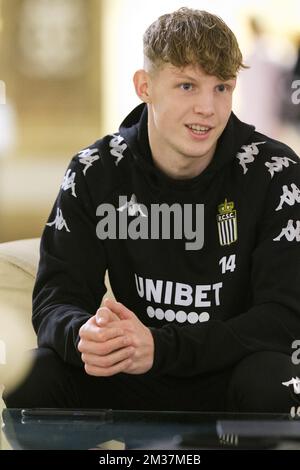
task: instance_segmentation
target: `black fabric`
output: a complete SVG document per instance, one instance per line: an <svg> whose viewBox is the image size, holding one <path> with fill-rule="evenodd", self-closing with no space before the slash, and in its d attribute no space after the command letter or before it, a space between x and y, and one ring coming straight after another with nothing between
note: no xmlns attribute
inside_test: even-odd
<svg viewBox="0 0 300 470"><path fill-rule="evenodd" d="M178 381L171 377L155 378L149 374L135 376L120 374L107 378L89 376L82 370L64 363L54 351L42 348L34 351L35 363L30 375L17 389L8 394L4 394L5 404L10 408L43 407L52 408L106 408L130 410L180 410L254 412L278 412L289 413L291 406L297 405L297 397L293 392L293 387L281 385L283 381L287 381L293 376L300 375L300 366L293 365L289 357L279 353L268 352L254 353L238 363L236 367L215 375L187 378Z"/></svg>
<svg viewBox="0 0 300 470"><path fill-rule="evenodd" d="M132 112L122 125L119 133L106 136L73 158L43 234L41 244L41 257L33 297L33 324L38 336L38 346L52 349L67 363L82 368L83 364L77 348L79 328L98 308L105 293L104 274L107 268L115 298L130 309L151 329L156 347L151 374L162 380L166 376L172 376L179 387L181 379L221 373L256 352L271 351L290 355L292 342L300 337L300 221L300 207L299 200L300 172L299 159L289 147L257 132L232 114L220 139L213 160L199 176L185 181L173 180L162 174L153 164L147 135L147 108L142 104ZM109 204L116 209L120 208L120 195L129 201L133 198L147 210L150 224L152 207L156 204L179 204L182 209L189 203L195 215L198 204L204 204L204 246L199 250L186 250L187 237L164 239L99 238L97 230L103 217L98 211L102 204ZM237 236L225 241L220 231L234 228L219 221L220 205L232 204L230 215L236 222ZM128 224L140 217L140 222L145 222L145 217L128 214Z"/></svg>

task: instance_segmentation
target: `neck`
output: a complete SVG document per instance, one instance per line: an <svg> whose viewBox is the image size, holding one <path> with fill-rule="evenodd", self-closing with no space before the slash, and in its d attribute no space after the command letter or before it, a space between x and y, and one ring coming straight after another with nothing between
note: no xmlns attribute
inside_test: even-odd
<svg viewBox="0 0 300 470"><path fill-rule="evenodd" d="M169 177L173 179L181 180L190 179L195 177L201 174L207 167L211 161L213 155L204 157L198 159L194 159L190 162L183 161L186 160L177 155L164 155L162 159L162 153L157 149L157 151L152 150L152 156L155 166L161 171ZM150 146L151 148L151 141Z"/></svg>
<svg viewBox="0 0 300 470"><path fill-rule="evenodd" d="M162 172L172 179L183 180L190 179L199 175L205 170L211 161L215 152L216 145L211 149L209 153L204 156L202 155L198 157L196 156L190 157L171 148L166 149L164 145L156 138L154 138L151 127L151 124L148 129L149 142L153 160L156 167Z"/></svg>

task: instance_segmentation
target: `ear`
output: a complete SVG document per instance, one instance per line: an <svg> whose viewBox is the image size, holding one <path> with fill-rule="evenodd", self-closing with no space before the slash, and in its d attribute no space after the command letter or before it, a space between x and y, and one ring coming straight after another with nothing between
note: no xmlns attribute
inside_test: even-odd
<svg viewBox="0 0 300 470"><path fill-rule="evenodd" d="M151 79L149 75L144 69L139 69L141 70L136 71L133 78L134 85L136 93L139 98L146 103L150 103L151 102L150 93L150 81Z"/></svg>

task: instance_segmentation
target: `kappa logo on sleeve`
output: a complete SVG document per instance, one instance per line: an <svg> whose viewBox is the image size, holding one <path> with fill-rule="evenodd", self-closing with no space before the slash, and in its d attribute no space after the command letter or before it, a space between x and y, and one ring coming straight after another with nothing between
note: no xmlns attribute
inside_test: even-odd
<svg viewBox="0 0 300 470"><path fill-rule="evenodd" d="M283 228L278 236L279 237L273 238L274 243L275 242L279 242L283 236L284 237L286 238L288 242L292 242L292 241L296 240L296 242L300 242L300 220L296 220L296 227L294 227L294 222L293 220L289 220L287 226Z"/></svg>
<svg viewBox="0 0 300 470"><path fill-rule="evenodd" d="M70 189L72 190L72 196L77 197L75 190L75 179L76 173L71 171L71 169L68 169L63 179L63 181L61 187L64 191L68 191L66 190Z"/></svg>
<svg viewBox="0 0 300 470"><path fill-rule="evenodd" d="M48 226L52 226L54 225L56 229L60 231L64 229L68 232L70 232L70 231L64 218L61 210L58 206L55 219L53 221L46 224Z"/></svg>
<svg viewBox="0 0 300 470"><path fill-rule="evenodd" d="M282 188L283 192L281 196L280 197L280 202L279 204L275 210L277 211L281 210L284 203L288 204L286 205L292 206L296 203L300 203L300 190L297 186L297 185L293 183L289 186L291 186L291 190L290 191L287 185L283 185Z"/></svg>
<svg viewBox="0 0 300 470"><path fill-rule="evenodd" d="M290 380L286 382L282 382L282 385L289 387L291 385L293 386L293 390L295 394L300 394L300 380L296 375L295 379L294 377Z"/></svg>
<svg viewBox="0 0 300 470"><path fill-rule="evenodd" d="M116 158L115 163L116 167L124 157L124 152L127 148L127 145L124 140L121 136L117 134L113 134L113 138L110 140L109 145L111 149L110 152L112 156Z"/></svg>
<svg viewBox="0 0 300 470"><path fill-rule="evenodd" d="M272 240L275 241L280 241L282 237L285 237L287 241L291 242L292 241L296 240L298 243L300 240L300 221L295 221L296 223L296 227L294 227L294 222L293 220L289 220L287 226L283 228L281 232L277 237Z"/></svg>
<svg viewBox="0 0 300 470"><path fill-rule="evenodd" d="M275 156L270 159L274 161L272 162L266 162L265 165L268 169L268 171L271 175L271 178L273 178L274 174L282 171L285 166L285 168L289 167L291 161L292 165L297 163L293 160L287 157L279 157Z"/></svg>
<svg viewBox="0 0 300 470"><path fill-rule="evenodd" d="M98 149L92 148L93 149L90 148L83 150L78 153L79 162L85 166L84 171L83 169L83 174L86 175L87 170L91 167L95 161L99 160L100 156L99 155Z"/></svg>
<svg viewBox="0 0 300 470"><path fill-rule="evenodd" d="M248 168L246 165L254 162L255 158L259 153L259 150L258 145L266 144L265 140L264 142L259 142L253 143L249 145L244 145L240 148L244 151L242 152L237 153L236 157L237 157L241 166L242 166L244 175L248 172Z"/></svg>
<svg viewBox="0 0 300 470"><path fill-rule="evenodd" d="M225 202L219 205L218 208L217 222L218 226L219 240L221 246L229 245L237 241L238 236L237 231L237 214L234 208L234 202L227 202L227 199L225 199Z"/></svg>
<svg viewBox="0 0 300 470"><path fill-rule="evenodd" d="M300 406L292 406L290 410L290 416L292 419L296 419L300 418Z"/></svg>

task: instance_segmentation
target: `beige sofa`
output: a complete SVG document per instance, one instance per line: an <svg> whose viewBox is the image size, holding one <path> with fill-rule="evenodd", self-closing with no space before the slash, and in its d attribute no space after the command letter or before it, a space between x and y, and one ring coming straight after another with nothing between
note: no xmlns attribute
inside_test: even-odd
<svg viewBox="0 0 300 470"><path fill-rule="evenodd" d="M0 243L0 340L4 337L6 333L3 329L8 328L7 323L7 319L12 315L17 320L19 327L24 333L22 340L22 345L19 354L23 354L25 349L27 350L36 346L36 337L31 324L31 296L38 263L39 253L39 238L34 239L21 240L4 243ZM0 429L0 449L6 449L10 447ZM0 416L5 405L1 398L3 389L0 376Z"/></svg>
<svg viewBox="0 0 300 470"><path fill-rule="evenodd" d="M21 322L25 321L26 325L27 345L29 349L36 346L36 337L31 325L31 297L37 269L39 257L39 250L40 238L20 240L3 243L0 243L0 315L5 315L5 311L14 311ZM106 276L105 282L107 289L107 296L113 297L110 287L108 276Z"/></svg>
<svg viewBox="0 0 300 470"><path fill-rule="evenodd" d="M39 256L39 239L19 240L0 244L0 315L5 315L5 313L13 311L22 323L26 321L26 333L28 349L36 346L36 340L34 332L31 326L31 296L37 268Z"/></svg>
<svg viewBox="0 0 300 470"><path fill-rule="evenodd" d="M9 333L14 330L14 338L18 338L15 333L19 333L19 341L16 340L19 358L27 350L36 347L36 336L32 327L31 321L32 303L32 292L38 264L40 238L34 239L19 240L4 243L0 243L0 347L1 345L1 338L5 339L5 333L9 328ZM105 281L107 289L107 296L113 297L110 287L107 275ZM1 402L1 376L0 379L0 412L3 405ZM15 323L8 323L11 317ZM1 353L0 355L0 369L1 367Z"/></svg>
<svg viewBox="0 0 300 470"><path fill-rule="evenodd" d="M19 333L19 340L16 340L18 358L21 358L25 351L36 347L36 336L32 327L31 321L32 303L32 292L38 264L40 238L20 240L3 243L0 243L0 350L1 348L1 339L5 337L5 329L14 330L14 339ZM10 445L7 441L2 431L1 422L2 409L5 407L2 397L3 388L1 382L1 353L0 356L0 449L11 449ZM106 296L113 297L110 287L108 276L106 276L105 281L107 292ZM13 318L14 323L7 322L8 318Z"/></svg>

